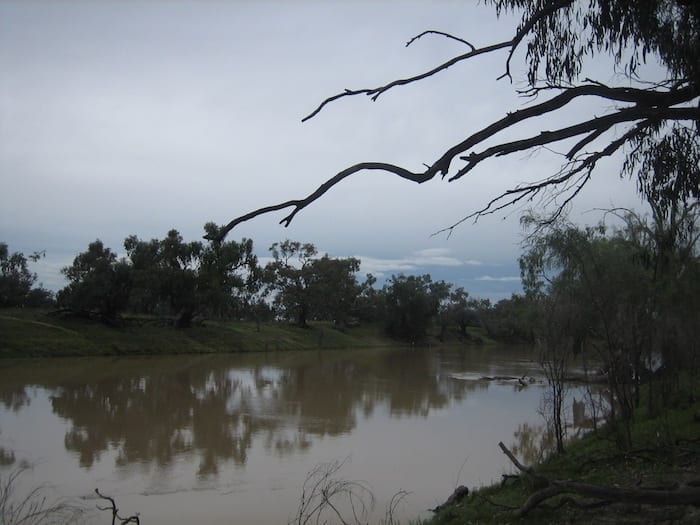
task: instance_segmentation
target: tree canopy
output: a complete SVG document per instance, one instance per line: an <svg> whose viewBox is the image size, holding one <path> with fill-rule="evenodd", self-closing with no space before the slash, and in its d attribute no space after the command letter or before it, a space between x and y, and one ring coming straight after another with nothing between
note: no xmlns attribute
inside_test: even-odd
<svg viewBox="0 0 700 525"><path fill-rule="evenodd" d="M46 306L53 302L53 294L42 286L36 287L37 275L29 270L29 261L35 262L44 256L44 252L35 252L27 257L21 252L10 252L7 243L0 242L0 307L33 306Z"/></svg>
<svg viewBox="0 0 700 525"><path fill-rule="evenodd" d="M692 0L651 0L643 2L632 0L489 0L497 15L514 12L521 18L510 39L477 47L466 39L436 30L429 29L408 40L407 47L428 36L449 38L467 49L422 73L369 88L348 89L326 99L302 121L315 117L329 104L344 98L365 95L374 101L395 88L423 80L480 55L504 52L504 71L500 78L513 80L512 60L523 60L526 65L526 87L517 92L533 102L523 108L507 112L502 118L488 123L447 148L421 171L383 162L361 162L338 172L306 197L261 208L231 220L217 232L222 239L234 226L264 213L292 209L280 222L287 227L296 215L345 178L362 171L381 170L420 184L439 176L456 182L486 160L555 145L564 151L561 169L542 178L507 189L447 229L451 229L468 218L476 218L531 199L548 190L560 198L548 221L556 220L590 179L599 161L621 151L624 156L623 172L637 179L640 194L656 203L681 199L697 199L700 194L700 149L698 129L700 89L700 5ZM587 99L602 100L601 115L584 115L564 125L532 135L523 125L541 116L553 118L575 102ZM585 76L588 63L601 57L609 57L614 72L623 78L618 86ZM644 64L656 61L664 71L664 78L645 78ZM502 138L506 131L509 137L521 134L516 140Z"/></svg>

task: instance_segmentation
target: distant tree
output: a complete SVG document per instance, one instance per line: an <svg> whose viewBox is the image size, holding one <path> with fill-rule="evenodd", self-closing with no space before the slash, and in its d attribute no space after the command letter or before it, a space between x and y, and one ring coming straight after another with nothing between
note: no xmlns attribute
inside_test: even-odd
<svg viewBox="0 0 700 525"><path fill-rule="evenodd" d="M29 270L29 261L35 262L43 256L43 252L36 252L27 257L21 252L10 253L8 245L0 241L0 307L28 306L33 307L50 305L53 301L52 293L42 287L34 287L37 280L37 275Z"/></svg>
<svg viewBox="0 0 700 525"><path fill-rule="evenodd" d="M137 313L154 314L166 311L161 299L162 281L160 258L160 242L157 238L146 241L141 240L135 235L131 235L124 240L124 247L132 267L133 286L129 306L131 310Z"/></svg>
<svg viewBox="0 0 700 525"><path fill-rule="evenodd" d="M275 243L269 248L274 260L266 265L265 269L266 279L270 287L275 293L273 303L283 316L294 321L299 327L306 327L312 310L312 291L309 286L311 279L311 265L314 257L317 253L315 246L309 243L303 244L297 241L286 240L279 243Z"/></svg>
<svg viewBox="0 0 700 525"><path fill-rule="evenodd" d="M305 327L309 320L331 320L343 325L351 313L360 290L354 274L359 270L360 261L354 258L330 258L327 254L319 258L315 257L317 253L315 246L309 243L303 244L297 241L286 240L279 243L274 243L270 249L274 260L265 267L266 278L269 289L274 295L273 303L282 316L295 321L298 326Z"/></svg>
<svg viewBox="0 0 700 525"><path fill-rule="evenodd" d="M414 276L401 275L394 275L385 286L385 318L386 328L389 335L398 339L414 342L421 341L426 337L428 329L439 312L441 304L449 295L450 285L442 281L433 282L430 275Z"/></svg>
<svg viewBox="0 0 700 525"><path fill-rule="evenodd" d="M239 243L234 241L223 242L211 241L205 245L198 241L185 242L178 230L170 230L165 238L144 241L133 235L125 240L124 245L133 268L134 282L131 304L136 311L174 315L176 327L188 327L197 314L225 318L242 316L255 287L260 287L260 271L254 254L252 240L244 239ZM207 223L204 228L207 233L215 234L217 227L212 223Z"/></svg>
<svg viewBox="0 0 700 525"><path fill-rule="evenodd" d="M359 320L372 322L382 320L384 312L384 294L382 290L374 287L377 281L376 277L368 272L364 282L360 284L359 293L355 301L355 305L353 309L353 313Z"/></svg>
<svg viewBox="0 0 700 525"><path fill-rule="evenodd" d="M199 305L197 294L198 269L203 248L202 243L198 241L186 243L179 232L173 229L169 231L166 237L160 241L160 247L159 256L161 280L161 298L167 301L175 317L175 327L182 328L190 326Z"/></svg>
<svg viewBox="0 0 700 525"><path fill-rule="evenodd" d="M107 322L113 322L127 308L132 282L131 265L124 259L118 260L116 255L98 239L89 244L87 251L76 256L71 266L65 267L61 270L70 283L58 293L57 300L60 305L85 315L96 316Z"/></svg>
<svg viewBox="0 0 700 525"><path fill-rule="evenodd" d="M163 240L142 241L132 235L125 240L124 245L133 267L135 288L134 306L139 310L149 313L160 311L169 313L175 316L175 326L181 328L189 326L197 309L197 272L203 247L199 241L186 243L179 232L173 229L169 231Z"/></svg>
<svg viewBox="0 0 700 525"><path fill-rule="evenodd" d="M533 309L533 305L529 298L518 294L512 294L510 298L502 299L492 305L483 305L479 307L479 317L489 337L505 342L518 343L534 343L534 325L536 318L536 310Z"/></svg>
<svg viewBox="0 0 700 525"><path fill-rule="evenodd" d="M237 295L240 302L240 314L242 318L255 321L259 332L262 322L274 319L274 312L271 304L267 299L270 290L266 287L265 274L265 270L258 264L256 259L254 263L247 267L247 271L244 286L239 291Z"/></svg>
<svg viewBox="0 0 700 525"><path fill-rule="evenodd" d="M340 326L344 326L350 315L360 291L355 274L360 270L360 260L355 258L330 258L327 254L322 257L313 260L309 266L309 278L308 285L311 290L313 309L313 317L319 320L328 320L333 321Z"/></svg>
<svg viewBox="0 0 700 525"><path fill-rule="evenodd" d="M451 291L448 298L443 305L441 316L443 320L443 326L450 325L456 325L458 330L459 336L463 339L471 339L466 328L470 326L480 326L480 319L479 314L475 307L476 302L470 299L468 293L462 286L452 291Z"/></svg>
<svg viewBox="0 0 700 525"><path fill-rule="evenodd" d="M203 248L198 269L198 297L202 307L212 315L219 317L240 317L245 315L245 310L251 302L255 303L254 298L259 290L261 275L257 259L253 252L253 240L243 238L240 243L232 241L224 242L211 241ZM203 226L208 235L215 236L218 230L216 225L211 222Z"/></svg>

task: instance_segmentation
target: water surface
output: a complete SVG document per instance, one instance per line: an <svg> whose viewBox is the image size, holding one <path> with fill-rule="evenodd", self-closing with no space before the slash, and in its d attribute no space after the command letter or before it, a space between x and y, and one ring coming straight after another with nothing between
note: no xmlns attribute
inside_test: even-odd
<svg viewBox="0 0 700 525"><path fill-rule="evenodd" d="M496 444L500 441L525 451L541 418L537 413L543 388L536 383L525 388L511 382L478 380L482 376L540 376L529 350L517 348L462 348L262 353L215 356L34 360L16 364L0 363L0 474L24 463L35 465L25 478L25 483L49 483L65 497L89 498L95 487L115 498L124 513L139 512L144 525L285 523L293 517L306 474L321 462L347 459L340 474L349 479L362 480L377 496L377 511L372 521L383 515L383 506L398 489L410 492L398 510L402 521L428 515L427 510L446 499L458 483L473 487L493 482L512 468ZM108 515L95 517L94 523L108 523Z"/></svg>

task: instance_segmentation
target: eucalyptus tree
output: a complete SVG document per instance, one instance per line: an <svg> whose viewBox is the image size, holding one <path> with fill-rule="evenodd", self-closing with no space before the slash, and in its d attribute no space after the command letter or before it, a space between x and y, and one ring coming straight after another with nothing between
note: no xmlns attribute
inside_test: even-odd
<svg viewBox="0 0 700 525"><path fill-rule="evenodd" d="M650 218L627 210L614 210L625 224L619 233L635 245L637 253L636 258L649 275L646 292L651 321L645 325L647 361L658 360L654 368L661 366L665 373L656 375L660 380L664 397L673 392L679 374L688 372L696 374L700 371L700 243L700 204L696 202L675 203L664 210L654 207ZM649 387L649 409L653 412L652 383Z"/></svg>
<svg viewBox="0 0 700 525"><path fill-rule="evenodd" d="M362 321L370 321L368 322L378 321L382 318L384 309L384 295L382 290L375 288L378 279L372 274L368 273L365 277L365 281L360 284L360 289L353 308L353 315Z"/></svg>
<svg viewBox="0 0 700 525"><path fill-rule="evenodd" d="M344 323L350 314L360 290L355 275L359 269L360 261L355 258L330 258L327 254L320 258L316 257L317 251L313 244L296 241L287 240L274 244L269 248L274 260L264 267L269 291L274 294L273 303L283 317L292 320L300 327L306 327L309 320L332 320L340 324Z"/></svg>
<svg viewBox="0 0 700 525"><path fill-rule="evenodd" d="M134 235L127 237L123 243L131 263L134 279L134 288L132 292L132 308L138 312L163 315L175 315L175 324L179 327L184 327L190 324L199 304L198 289L198 273L203 247L201 242L197 241L186 243L180 233L172 228L163 239L141 240Z"/></svg>
<svg viewBox="0 0 700 525"><path fill-rule="evenodd" d="M260 274L256 257L253 252L253 242L249 239L242 239L240 243L233 241L211 241L205 245L199 241L185 242L178 230L170 230L164 238L144 241L133 235L125 239L124 246L132 265L134 282L131 305L136 311L174 315L176 327L187 327L196 314L209 315L217 317L241 316L251 293L258 284ZM215 233L217 227L212 223L207 223L204 228L206 233Z"/></svg>
<svg viewBox="0 0 700 525"><path fill-rule="evenodd" d="M569 361L571 354L592 350L603 363L611 399L610 408L612 422L619 423L617 437L622 448L631 446L630 421L639 402L640 384L653 366L651 334L657 315L652 299L653 274L640 256L640 246L622 230L610 232L602 225L583 229L562 222L531 237L529 248L520 260L524 286L528 294L535 298L544 312L536 329L538 343L542 351L542 360L551 385L564 379L557 368Z"/></svg>
<svg viewBox="0 0 700 525"><path fill-rule="evenodd" d="M26 257L22 252L10 252L7 243L0 242L0 307L27 306L46 306L53 302L53 295L42 286L36 287L37 275L29 269L29 262L35 262L44 256L44 252L36 252Z"/></svg>
<svg viewBox="0 0 700 525"><path fill-rule="evenodd" d="M455 224L526 201L545 192L558 197L549 221L555 220L590 180L600 161L619 152L624 157L623 171L637 180L639 190L648 200L676 200L684 195L699 196L700 168L690 161L685 170L667 171L652 169L670 158L689 154L696 159L700 150L697 126L700 114L700 3L688 0L487 0L498 15L513 13L520 18L509 39L475 46L469 39L430 28L408 40L407 47L427 38L446 38L461 48L451 58L415 75L386 82L374 87L347 89L322 101L303 121L316 117L328 104L363 95L375 101L393 91L473 61L478 56L502 54L503 69L500 81L514 80L514 61L522 61L525 70L524 87L517 92L533 103L509 110L501 118L478 125L456 142L447 146L419 170L386 162L362 162L342 169L305 197L265 207L233 219L217 233L222 237L238 224L262 214L291 209L281 221L286 227L301 211L347 177L362 171L383 171L419 185L437 177L457 182L483 163L496 158L545 148L561 150L563 162L558 172L508 188ZM569 109L586 100L599 104L599 112L574 115ZM606 59L610 67L597 79L590 77L589 64ZM659 64L661 75L649 72L654 68L643 68L646 62ZM541 132L532 134L530 125L542 125ZM608 78L620 78L618 84L605 83Z"/></svg>
<svg viewBox="0 0 700 525"><path fill-rule="evenodd" d="M260 280L261 276L257 257L253 252L253 240L244 238L240 242L230 241L223 242L211 241L202 249L198 271L198 290L199 300L209 313L219 317L243 316L261 286ZM205 233L212 234L217 233L217 226L211 222L204 225Z"/></svg>
<svg viewBox="0 0 700 525"><path fill-rule="evenodd" d="M388 334L395 338L417 343L426 337L428 329L439 313L442 303L449 297L450 285L442 281L433 281L429 274L418 276L393 275L384 287L385 307L385 323Z"/></svg>
<svg viewBox="0 0 700 525"><path fill-rule="evenodd" d="M274 244L269 248L274 260L265 266L265 279L269 284L269 289L275 293L273 303L283 316L289 319L294 319L297 325L305 328L311 312L312 297L308 284L310 277L310 265L317 251L313 244L287 240Z"/></svg>
<svg viewBox="0 0 700 525"><path fill-rule="evenodd" d="M342 258L332 258L327 255L313 260L309 268L309 279L308 284L311 289L314 309L314 315L315 319L333 321L340 327L344 327L354 307L360 292L361 288L357 281L356 274L360 268L360 260L354 257Z"/></svg>
<svg viewBox="0 0 700 525"><path fill-rule="evenodd" d="M117 318L127 307L132 285L132 278L131 267L126 259L118 259L115 253L98 239L88 245L87 251L81 253L74 258L72 265L64 267L61 271L70 283L57 294L57 302L62 306L84 315L96 316L107 322L114 322Z"/></svg>

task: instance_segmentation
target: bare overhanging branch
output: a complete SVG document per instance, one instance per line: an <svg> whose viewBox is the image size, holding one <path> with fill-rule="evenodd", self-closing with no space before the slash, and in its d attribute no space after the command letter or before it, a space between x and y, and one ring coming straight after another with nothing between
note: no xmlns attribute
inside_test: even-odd
<svg viewBox="0 0 700 525"><path fill-rule="evenodd" d="M297 213L318 199L334 186L349 176L362 171L384 171L416 183L428 182L438 174L446 178L456 158L466 163L448 178L448 182L458 180L486 159L543 147L553 143L580 137L565 155L567 161L560 172L542 181L511 188L492 199L486 206L442 231L451 231L465 220L489 214L535 196L545 189L566 185L574 190L564 203L569 203L590 178L591 172L600 158L610 155L650 126L673 121L700 121L700 88L686 79L676 79L644 84L646 88L614 87L586 78L583 85L532 84L519 94L535 99L542 93L556 91L548 100L519 109L475 132L446 150L440 157L422 171L413 171L397 165L379 162L362 162L346 168L329 179L306 197L261 208L236 218L221 229L219 241L236 225L264 214L290 208L291 212L279 222L287 227ZM301 122L312 119L329 104L345 97L365 94L374 101L393 88L421 81L464 61L503 49L509 49L503 77L510 77L510 62L515 52L530 32L554 13L573 5L573 0L553 0L522 22L512 39L483 47L476 47L469 41L441 31L427 30L409 39L407 46L428 35L441 36L469 46L469 52L458 55L420 74L395 80L374 88L348 89L326 99ZM609 113L564 127L513 141L503 142L479 151L471 150L507 130L512 130L520 124L558 111L578 99L591 97L605 99L617 104ZM633 126L618 139L612 140L604 149L581 155L582 151L619 125Z"/></svg>
<svg viewBox="0 0 700 525"><path fill-rule="evenodd" d="M490 53L497 50L507 48L511 45L512 41L506 41L484 47L475 49L467 53L456 56L430 70L414 76L395 80L385 85L374 88L370 88L354 90L347 89L343 92L330 97L326 99L313 111L301 120L304 122L316 116L328 104L344 97L359 95L368 95L374 102L380 96L395 87L409 84L417 82L443 71L458 63L469 59L479 55Z"/></svg>
<svg viewBox="0 0 700 525"><path fill-rule="evenodd" d="M469 42L461 38L448 33L442 31L432 30L427 30L413 37L408 41L406 42L405 46L408 47L413 43L418 40L427 35L437 35L445 37L449 39L457 41L466 45L473 51L477 50L475 46Z"/></svg>
<svg viewBox="0 0 700 525"><path fill-rule="evenodd" d="M589 84L570 88L544 102L510 113L502 119L478 131L449 149L436 161L421 172L415 172L393 164L378 162L362 162L349 167L336 174L303 199L291 200L258 209L234 219L221 229L218 240L222 239L237 225L264 214L291 208L291 212L279 222L286 227L291 223L297 213L321 197L334 186L353 174L363 171L384 171L419 184L433 179L437 174L446 175L453 160L461 154L501 132L522 122L560 109L579 97L588 96L600 97L619 102L635 102L635 105L626 107L609 114L552 131L546 131L534 136L493 146L482 151L461 157L467 164L447 180L451 182L460 178L483 161L492 157L498 157L572 138L581 135L586 135L566 154L570 161L584 147L618 124L631 124L637 121L652 122L677 120L700 121L700 108L693 106L669 107L676 104L691 102L698 94L689 87L667 91L654 91L629 88L613 88L597 84ZM465 220L499 210L540 192L544 187L553 187L587 168L591 169L600 158L610 155L647 125L634 128L599 152L590 155L565 177L552 177L541 183L507 190L488 203L486 207L470 215L446 230L450 230ZM497 202L505 203L498 207L492 207Z"/></svg>
<svg viewBox="0 0 700 525"><path fill-rule="evenodd" d="M637 107L669 109L673 106L691 101L700 95L695 89L688 87L672 91L659 91L628 88L613 88L597 84L586 84L565 89L557 95L546 101L508 114L503 118L491 124L471 135L445 152L441 158L436 161L442 175L446 175L453 159L473 147L493 137L500 132L510 128L522 122L554 112L566 106L579 97L598 97L617 102L633 103ZM601 120L597 122L602 126L605 121ZM584 130L577 134L584 134ZM690 119L694 118L691 114Z"/></svg>
<svg viewBox="0 0 700 525"><path fill-rule="evenodd" d="M578 159L572 159L564 165L558 173L535 183L522 185L505 191L492 199L482 208L464 217L450 226L437 231L435 235L442 233L450 234L460 225L469 220L492 214L515 205L524 200L531 200L547 188L556 187L568 183L574 179L571 185L573 189L566 198L564 202L557 207L557 211L544 223L551 223L556 220L589 180L592 172L598 161L615 153L625 144L655 125L653 120L646 120L641 122L599 151L588 154Z"/></svg>
<svg viewBox="0 0 700 525"><path fill-rule="evenodd" d="M412 38L406 43L407 47L417 40L428 34L438 34L465 44L470 47L470 52L455 56L437 66L417 75L392 81L387 84L374 88L368 88L352 90L347 89L326 99L313 111L301 120L304 122L314 117L319 113L330 103L349 96L364 95L369 96L374 102L383 94L396 87L411 84L428 78L448 69L454 65L480 55L487 54L502 49L510 49L506 64L506 72L498 78L499 80L505 77L511 78L510 69L510 62L516 50L526 35L539 22L555 12L572 4L574 0L560 0L538 12L521 27L512 39L494 44L478 48L466 40L441 31L427 30Z"/></svg>
<svg viewBox="0 0 700 525"><path fill-rule="evenodd" d="M430 168L423 173L415 173L396 165L377 162L366 162L351 166L338 173L321 185L312 193L305 198L296 200L292 200L261 208L236 218L220 229L216 238L204 237L210 240L220 241L237 225L264 214L289 208L293 208L292 212L280 221L285 227L289 225L297 213L318 199L334 186L349 176L361 171L371 171L376 170L388 172L410 181L418 183L423 183L433 178L435 174Z"/></svg>
<svg viewBox="0 0 700 525"><path fill-rule="evenodd" d="M661 108L633 106L602 117L596 118L567 127L552 131L543 131L538 135L524 139L496 145L478 153L473 153L460 158L468 163L449 179L450 182L460 178L486 159L498 156L503 156L575 137L586 133L601 134L617 124L633 122L644 119L649 119L658 121L687 120L697 120L700 116L700 109L692 107L668 108Z"/></svg>

